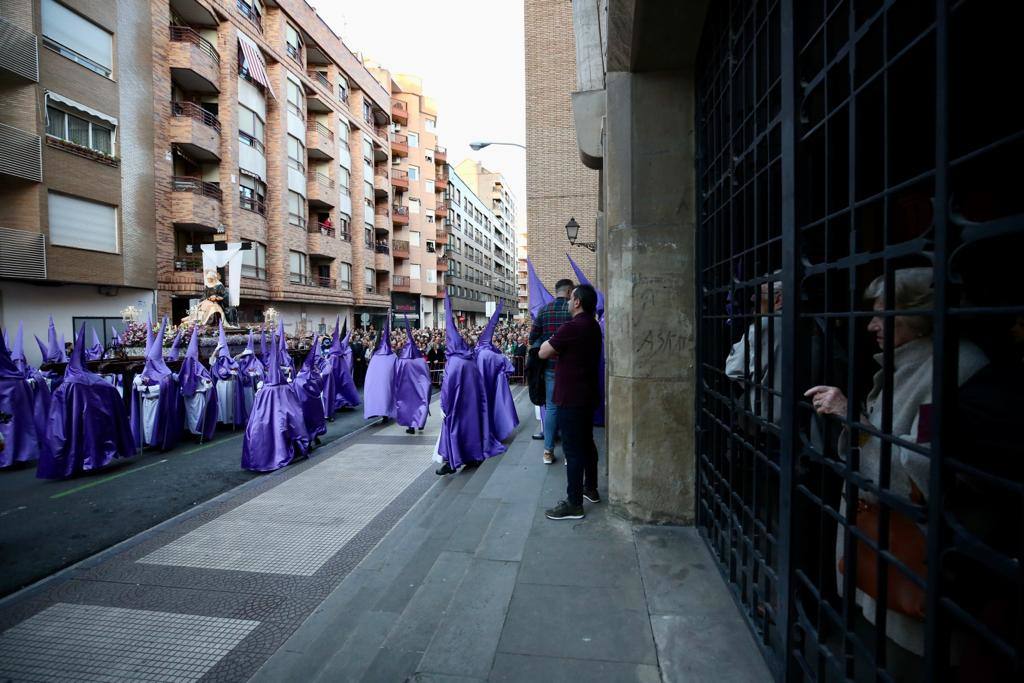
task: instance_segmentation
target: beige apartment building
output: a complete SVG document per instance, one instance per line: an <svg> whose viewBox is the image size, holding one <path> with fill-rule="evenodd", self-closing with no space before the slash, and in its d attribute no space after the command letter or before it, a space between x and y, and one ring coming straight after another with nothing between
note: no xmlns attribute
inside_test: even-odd
<svg viewBox="0 0 1024 683"><path fill-rule="evenodd" d="M444 278L448 270L449 216L444 194L448 188L447 159L446 149L438 144L437 127L438 108L435 101L423 93L422 80L417 76L393 73L380 66L368 63L369 70L390 94L392 123L390 139L392 152L391 171L391 217L394 231L391 243L383 248L390 250L394 263L392 282L391 303L396 324L402 324L407 315L412 326L441 327L444 321Z"/></svg>
<svg viewBox="0 0 1024 683"><path fill-rule="evenodd" d="M394 262L384 245L391 241L390 95L303 0L153 0L146 2L87 0L5 0L0 3L0 93L7 104L0 113L0 325L12 326L21 318L32 332L44 329L48 313L68 336L84 321L118 321L125 306L181 318L203 293L199 245L212 242L247 242L252 247L243 252L239 322L256 322L273 306L290 331L323 329L339 313L356 320L364 312L379 324L389 307Z"/></svg>
<svg viewBox="0 0 1024 683"><path fill-rule="evenodd" d="M528 230L526 226L517 227L516 234L516 280L517 302L517 316L524 320L529 319L528 278L528 267L527 263L528 253Z"/></svg>

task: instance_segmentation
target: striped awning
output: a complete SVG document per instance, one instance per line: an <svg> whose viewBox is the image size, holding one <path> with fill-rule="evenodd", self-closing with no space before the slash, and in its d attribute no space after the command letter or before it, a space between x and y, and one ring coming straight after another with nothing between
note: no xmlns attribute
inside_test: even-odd
<svg viewBox="0 0 1024 683"><path fill-rule="evenodd" d="M244 65L253 79L265 87L270 96L276 98L268 76L262 54L257 46L239 34L239 46L242 52Z"/></svg>

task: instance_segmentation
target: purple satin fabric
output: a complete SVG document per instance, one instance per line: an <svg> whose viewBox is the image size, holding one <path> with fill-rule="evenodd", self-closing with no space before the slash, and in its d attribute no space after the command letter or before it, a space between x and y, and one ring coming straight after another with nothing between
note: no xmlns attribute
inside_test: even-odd
<svg viewBox="0 0 1024 683"><path fill-rule="evenodd" d="M376 352L370 360L364 385L364 419L369 419L377 416L395 418L394 386L395 366L397 358L394 353L381 354Z"/></svg>
<svg viewBox="0 0 1024 683"><path fill-rule="evenodd" d="M216 381L230 381L238 376L231 371L237 371L238 366L234 359L225 354L216 356L213 363L210 368L211 373ZM240 382L234 394L234 401L233 424L237 427L246 424L246 417L243 391Z"/></svg>
<svg viewBox="0 0 1024 683"><path fill-rule="evenodd" d="M448 354L440 400L444 415L438 452L454 470L467 463L482 461L489 456L484 450L484 438L486 418L485 393L481 374L471 354L469 358Z"/></svg>
<svg viewBox="0 0 1024 683"><path fill-rule="evenodd" d="M311 441L327 432L326 417L323 400L323 393L325 384L322 377L316 368L316 345L318 340L314 337L314 347L310 350L305 362L299 370L292 385L301 403L305 426Z"/></svg>
<svg viewBox="0 0 1024 683"><path fill-rule="evenodd" d="M0 423L0 432L3 436L5 444L4 450L0 451L0 469L22 462L30 462L38 460L45 447L45 424L42 429L33 412L34 408L33 389L19 368L11 359L5 345L0 351L0 411L12 416L7 424Z"/></svg>
<svg viewBox="0 0 1024 683"><path fill-rule="evenodd" d="M508 438L519 424L518 416L508 381L508 377L515 371L510 359L494 349L477 349L476 356L476 363L481 374L485 390L485 399L489 424L489 439L487 447L488 455L495 455L505 452L506 448L501 442Z"/></svg>
<svg viewBox="0 0 1024 683"><path fill-rule="evenodd" d="M351 347L347 341L342 341L341 354L334 356L337 360L332 367L335 379L336 407L355 407L360 405L361 401L353 376L353 364Z"/></svg>
<svg viewBox="0 0 1024 683"><path fill-rule="evenodd" d="M178 382L182 398L192 398L201 387L201 380L210 380L215 383L207 392L206 405L202 425L202 439L207 442L214 437L219 414L218 394L216 390L215 379L209 369L202 365L197 353L193 354L193 347L190 342L189 349L179 371Z"/></svg>
<svg viewBox="0 0 1024 683"><path fill-rule="evenodd" d="M427 364L422 357L409 358L399 357L395 360L394 379L395 420L402 426L423 429L429 414L429 406L431 382L429 369Z"/></svg>
<svg viewBox="0 0 1024 683"><path fill-rule="evenodd" d="M133 382L131 390L131 403L130 424L136 447L141 448L145 445L152 445L162 451L170 450L175 447L180 439L185 414L181 393L177 383L171 374L163 375L154 381L143 374L143 380L149 384L159 384L160 392L157 401L157 412L152 444L143 444L143 419L141 406L142 400Z"/></svg>
<svg viewBox="0 0 1024 683"><path fill-rule="evenodd" d="M297 457L308 455L311 448L311 441L306 425L300 397L295 388L283 379L279 364L279 352L276 342L272 338L268 355L270 368L262 388L256 393L251 414L245 432L241 465L244 469L260 472L269 472L288 465Z"/></svg>

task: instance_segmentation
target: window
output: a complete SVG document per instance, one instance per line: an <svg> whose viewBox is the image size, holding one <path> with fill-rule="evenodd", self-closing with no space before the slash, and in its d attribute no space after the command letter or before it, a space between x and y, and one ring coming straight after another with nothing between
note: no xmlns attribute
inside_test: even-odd
<svg viewBox="0 0 1024 683"><path fill-rule="evenodd" d="M338 96L341 101L347 104L349 97L349 85L347 81L344 77L339 77L338 92Z"/></svg>
<svg viewBox="0 0 1024 683"><path fill-rule="evenodd" d="M424 180L424 189L425 193L430 194L435 194L435 181L427 179L429 180Z"/></svg>
<svg viewBox="0 0 1024 683"><path fill-rule="evenodd" d="M372 113L372 109L370 103L366 100L364 95L364 99L362 103L364 121L369 124L374 125Z"/></svg>
<svg viewBox="0 0 1024 683"><path fill-rule="evenodd" d="M266 246L257 242L252 242L252 249L242 251L242 276L262 280L266 279Z"/></svg>
<svg viewBox="0 0 1024 683"><path fill-rule="evenodd" d="M371 226L364 225L364 245L366 248L373 249L374 247L374 242L373 227Z"/></svg>
<svg viewBox="0 0 1024 683"><path fill-rule="evenodd" d="M289 251L290 282L297 284L307 284L307 274L308 262L305 253L294 251Z"/></svg>
<svg viewBox="0 0 1024 683"><path fill-rule="evenodd" d="M435 242L432 240L426 240L426 249L428 253L435 253L436 249Z"/></svg>
<svg viewBox="0 0 1024 683"><path fill-rule="evenodd" d="M418 264L410 264L410 279L421 279L421 266Z"/></svg>
<svg viewBox="0 0 1024 683"><path fill-rule="evenodd" d="M294 169L304 174L305 172L305 165L306 151L303 142L294 136L288 135L287 140L288 161L289 167Z"/></svg>
<svg viewBox="0 0 1024 683"><path fill-rule="evenodd" d="M289 191L288 196L288 220L289 224L300 228L305 229L306 225L306 203L304 198L299 194L293 191Z"/></svg>
<svg viewBox="0 0 1024 683"><path fill-rule="evenodd" d="M238 104L238 111L239 141L242 143L254 148L262 154L265 154L264 140L265 142L264 122L254 111L240 104Z"/></svg>
<svg viewBox="0 0 1024 683"><path fill-rule="evenodd" d="M410 198L408 202L409 210L409 214L416 214L420 213L421 203L419 199L414 198Z"/></svg>
<svg viewBox="0 0 1024 683"><path fill-rule="evenodd" d="M113 131L112 127L88 120L52 106L48 105L46 109L47 113L47 135L96 151L109 156L113 156Z"/></svg>
<svg viewBox="0 0 1024 683"><path fill-rule="evenodd" d="M364 160L370 160L372 163L373 157L373 145L372 140L368 137L364 135L363 140L362 146L363 156Z"/></svg>
<svg viewBox="0 0 1024 683"><path fill-rule="evenodd" d="M433 151L431 150L426 150L425 149L424 154L425 161L429 163L433 163L434 161Z"/></svg>
<svg viewBox="0 0 1024 683"><path fill-rule="evenodd" d="M436 120L428 117L424 117L424 124L426 132L433 133L436 131Z"/></svg>
<svg viewBox="0 0 1024 683"><path fill-rule="evenodd" d="M407 132L408 143L407 143L410 148L417 147L419 146L419 140L418 133L411 132Z"/></svg>
<svg viewBox="0 0 1024 683"><path fill-rule="evenodd" d="M239 183L240 205L242 209L256 212L265 215L266 211L265 205L266 195L266 184L254 175L240 169L239 174Z"/></svg>
<svg viewBox="0 0 1024 683"><path fill-rule="evenodd" d="M421 233L417 231L410 232L410 245L415 247L419 247L421 243Z"/></svg>
<svg viewBox="0 0 1024 683"><path fill-rule="evenodd" d="M303 107L304 98L300 83L292 78L287 78L287 103L288 111L301 119L304 119L304 105Z"/></svg>
<svg viewBox="0 0 1024 683"><path fill-rule="evenodd" d="M433 209L426 209L425 212L426 222L431 224L435 222L435 215Z"/></svg>
<svg viewBox="0 0 1024 683"><path fill-rule="evenodd" d="M51 244L95 251L118 253L117 207L99 203L76 197L49 192L48 196L49 222L49 240Z"/></svg>
<svg viewBox="0 0 1024 683"><path fill-rule="evenodd" d="M338 172L338 182L340 186L341 194L347 197L350 193L350 171L343 167L339 167Z"/></svg>
<svg viewBox="0 0 1024 683"><path fill-rule="evenodd" d="M433 269L428 269L426 272L426 281L429 283L437 283L437 271Z"/></svg>
<svg viewBox="0 0 1024 683"><path fill-rule="evenodd" d="M346 241L351 241L350 224L350 218L347 214L339 213L339 228L338 233L340 237Z"/></svg>
<svg viewBox="0 0 1024 683"><path fill-rule="evenodd" d="M418 166L410 165L408 168L409 181L415 181L419 180L420 176L420 170Z"/></svg>
<svg viewBox="0 0 1024 683"><path fill-rule="evenodd" d="M286 24L286 52L295 61L302 63L302 42L301 37L296 29L291 24Z"/></svg>
<svg viewBox="0 0 1024 683"><path fill-rule="evenodd" d="M368 293L374 293L376 289L375 283L376 277L374 269L370 268L365 268L364 273L364 277L365 291Z"/></svg>
<svg viewBox="0 0 1024 683"><path fill-rule="evenodd" d="M352 287L352 283L351 279L352 275L352 268L351 264L341 261L339 270L340 288L346 291L350 291Z"/></svg>
<svg viewBox="0 0 1024 683"><path fill-rule="evenodd" d="M79 64L101 75L109 78L112 73L112 43L113 37L109 32L53 0L43 0L41 6L43 42L46 47Z"/></svg>

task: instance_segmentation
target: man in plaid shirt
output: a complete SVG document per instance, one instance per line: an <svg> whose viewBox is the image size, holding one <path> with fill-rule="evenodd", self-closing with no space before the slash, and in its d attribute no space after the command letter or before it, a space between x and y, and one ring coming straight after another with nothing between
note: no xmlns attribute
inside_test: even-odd
<svg viewBox="0 0 1024 683"><path fill-rule="evenodd" d="M568 300L574 288L573 280L563 279L555 283L556 298L541 308L534 320L529 337L530 347L538 347L550 338L562 324L570 321L572 317L568 309ZM555 366L557 358L547 360L545 375L546 402L543 426L544 452L544 464L555 463L554 446L557 429L557 408L553 401Z"/></svg>

